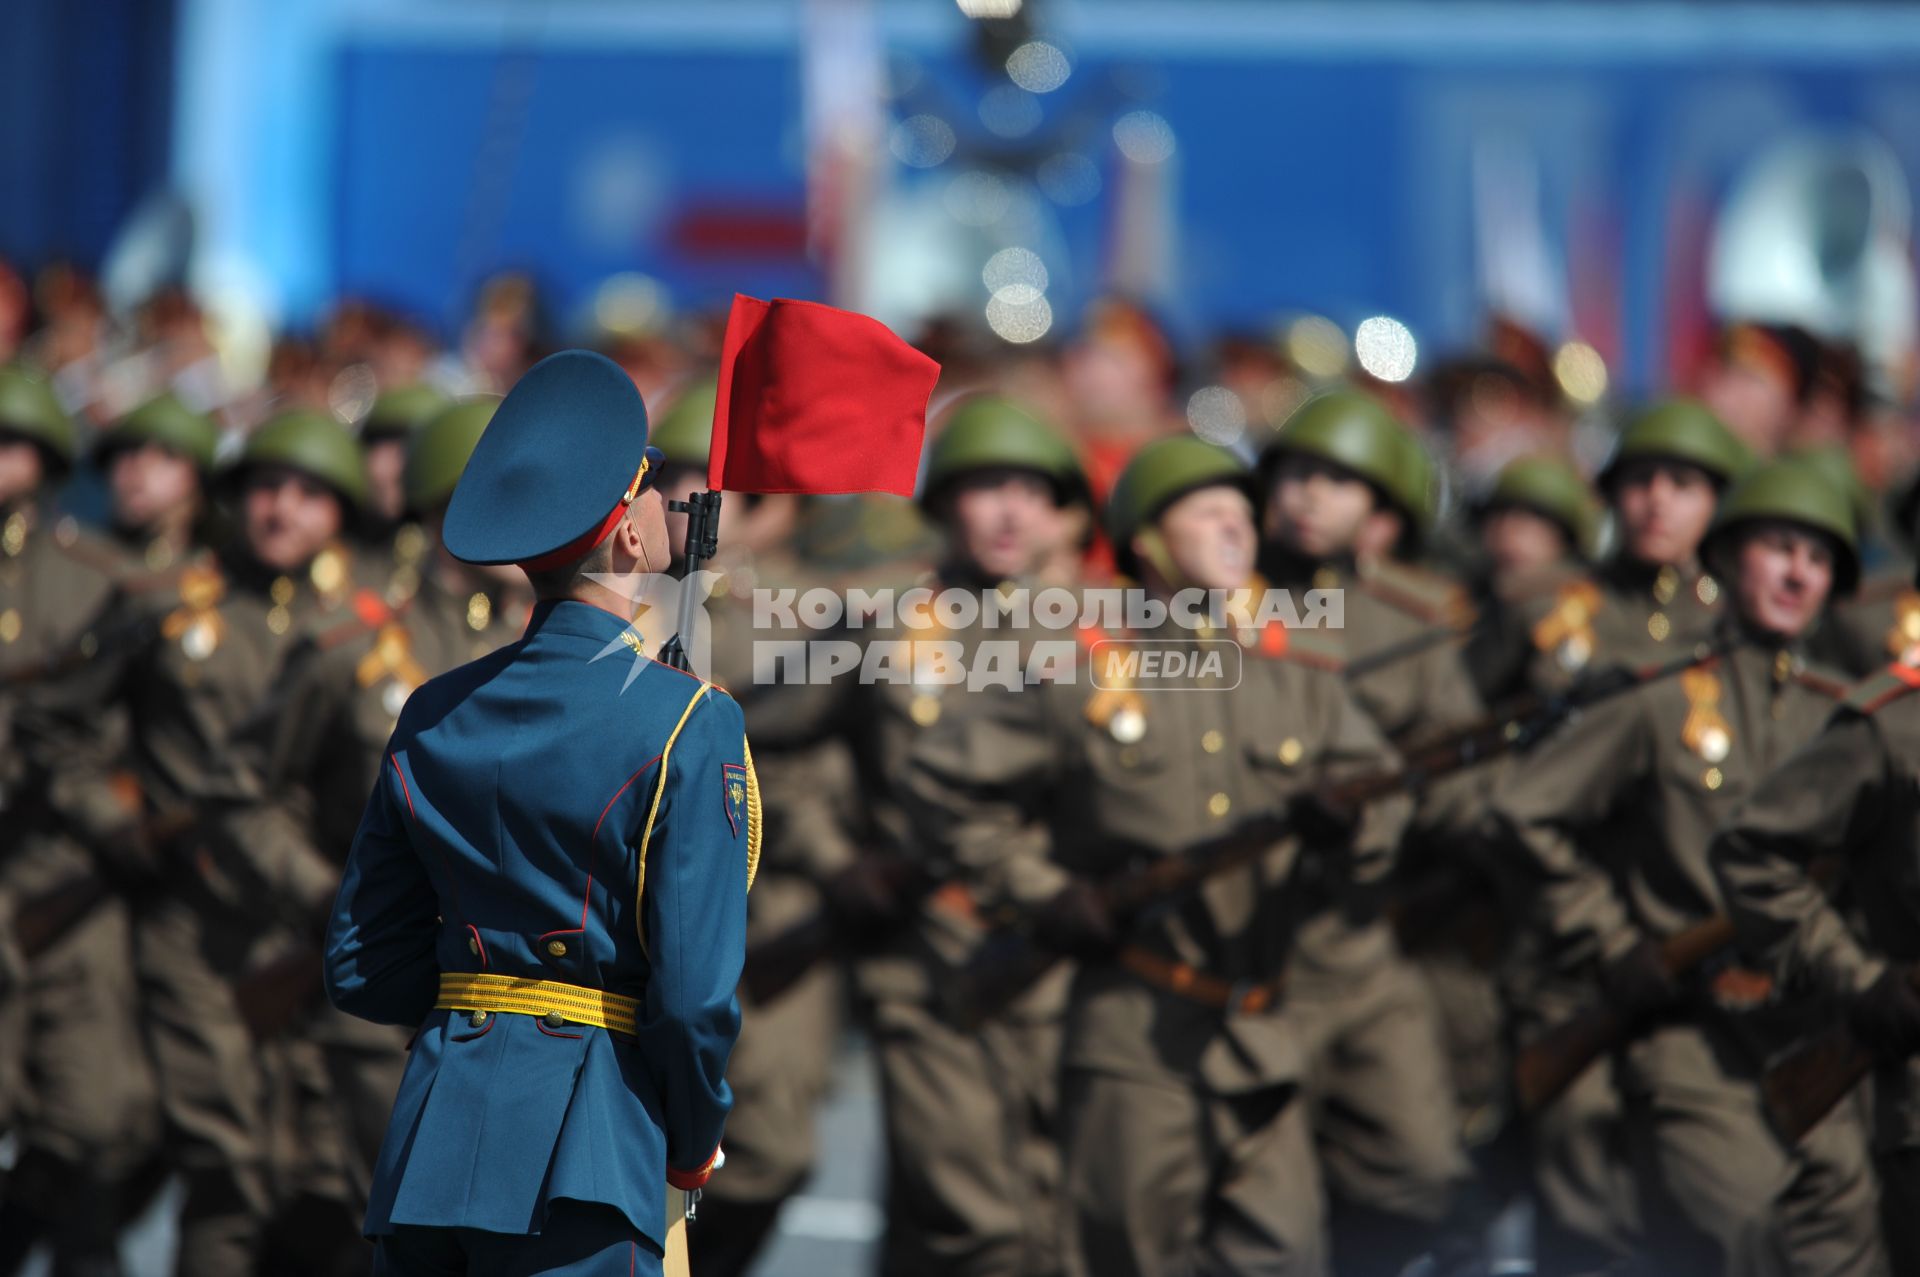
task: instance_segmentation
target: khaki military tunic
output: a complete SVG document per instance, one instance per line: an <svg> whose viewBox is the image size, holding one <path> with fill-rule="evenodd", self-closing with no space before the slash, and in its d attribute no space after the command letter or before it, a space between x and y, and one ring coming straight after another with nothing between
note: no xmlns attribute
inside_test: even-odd
<svg viewBox="0 0 1920 1277"><path fill-rule="evenodd" d="M280 917L292 942L263 956L238 978L241 986L271 991L277 1024L253 1028L274 1037L291 1062L278 1099L283 1118L274 1125L298 1145L285 1150L281 1192L337 1203L334 1237L308 1233L303 1246L358 1244L358 1221L406 1057L407 1032L338 1013L320 995L320 959L309 938L332 904L365 798L375 782L400 710L418 685L518 638L524 626L529 600L467 583L430 577L412 584L397 607L370 589L358 590L346 608L320 618L289 655L269 695L236 735L234 753L259 783L259 797L226 808L218 820L220 864L256 909Z"/></svg>
<svg viewBox="0 0 1920 1277"><path fill-rule="evenodd" d="M121 1183L152 1154L159 1134L158 1096L139 1028L131 954L131 923L126 901L110 893L19 972L23 982L12 996L0 992L0 1017L18 1016L15 1026L0 1029L0 1056L15 1056L22 1072L12 1084L0 1080L0 1113L11 1103L19 1108L24 1158L8 1181L8 1200L43 1222L60 1263L74 1263L112 1250ZM69 517L42 527L31 510L16 510L0 521L0 678L15 686L0 690L0 769L0 811L0 901L0 909L33 908L34 901L100 885L93 856L62 830L47 797L54 779L29 765L23 743L9 739L14 695L85 659L101 644L100 613L116 589L152 607L167 598L173 581L171 548L163 542L140 546L80 530ZM117 706L95 707L103 733L122 729ZM24 1247L32 1242L32 1229L10 1225ZM129 635L105 635L104 642L127 643ZM15 1253L0 1245L0 1268Z"/></svg>
<svg viewBox="0 0 1920 1277"><path fill-rule="evenodd" d="M1832 665L1856 677L1866 677L1920 645L1920 589L1915 588L1913 566L1904 565L1866 578L1852 596L1830 605L1829 615L1811 641L1810 650Z"/></svg>
<svg viewBox="0 0 1920 1277"><path fill-rule="evenodd" d="M1857 685L1821 732L1778 766L1735 812L1711 852L1745 949L1764 958L1778 979L1789 986L1844 999L1869 987L1890 964L1920 962L1920 707L1920 670L1898 662ZM1874 1078L1874 1141L1883 1183L1885 1229L1896 1272L1916 1271L1920 1253L1920 1063L1883 1063ZM1836 856L1843 864L1852 916L1844 916L1807 874L1811 862Z"/></svg>
<svg viewBox="0 0 1920 1277"><path fill-rule="evenodd" d="M1300 1094L1312 1067L1313 1043L1290 999L1239 1001L1227 1011L1173 991L1186 971L1243 991L1304 977L1300 939L1331 907L1361 907L1354 886L1383 876L1407 812L1403 801L1369 809L1352 853L1282 843L1264 862L1205 885L1196 895L1137 928L1126 958L1083 968L1074 987L1064 1048L1067 1272L1108 1276L1202 1271L1321 1272L1327 1263L1323 1199ZM932 727L913 747L916 792L927 804L926 825L954 855L996 865L984 875L1008 900L1041 901L1065 881L1060 867L1097 878L1169 853L1275 807L1327 778L1390 766L1394 755L1337 674L1339 657L1318 634L1275 630L1267 636L1214 636L1240 653L1241 679L1232 690L1159 691L1093 687L1085 667L1075 681L995 696L959 719ZM1170 627L1157 637L1188 641L1193 633Z"/></svg>
<svg viewBox="0 0 1920 1277"><path fill-rule="evenodd" d="M1537 650L1534 632L1542 619L1565 599L1580 597L1577 583L1588 578L1590 570L1577 560L1568 559L1536 572L1488 581L1478 602L1478 614L1462 651L1465 664L1481 701L1492 708L1517 704L1532 695L1553 689L1533 685Z"/></svg>
<svg viewBox="0 0 1920 1277"><path fill-rule="evenodd" d="M1719 822L1828 717L1845 683L1809 669L1796 649L1750 639L1731 651L1587 711L1518 762L1496 795L1492 821L1503 844L1520 850L1539 882L1538 916L1563 972L1618 958L1642 938L1665 939L1722 912L1721 893L1708 862L1708 847ZM1624 1094L1634 1137L1647 1142L1658 1192L1641 1205L1652 1251L1681 1272L1867 1274L1884 1270L1873 1219L1874 1194L1860 1129L1847 1113L1837 1114L1797 1150L1784 1147L1765 1122L1757 1084L1765 1058L1819 1021L1821 1008L1788 1002L1731 1010L1695 980L1683 1009L1663 1019L1612 1062L1593 1066ZM1549 1150L1545 1161L1561 1169L1593 1166L1577 1154ZM1603 1201L1609 1185L1574 1185L1568 1194ZM1549 1119L1535 1138L1572 1129Z"/></svg>
<svg viewBox="0 0 1920 1277"><path fill-rule="evenodd" d="M251 1038L236 1002L234 976L289 943L285 920L260 909L234 852L207 822L218 806L255 799L260 784L232 751L233 735L266 698L299 634L347 597L351 584L343 552L328 549L299 575L278 575L239 558L193 565L181 575L178 604L161 619L157 639L130 652L109 654L34 693L32 701L43 730L37 745L63 783L53 794L63 818L93 846L140 848L139 828L165 824L171 832L149 851L159 887L143 894L136 920L135 955L147 1032L158 1074L169 1158L186 1183L178 1268L212 1276L249 1272L283 1175L274 1160L273 1092L286 1075L286 1062ZM95 729L96 706L118 701L127 705L131 732L125 752L112 750ZM131 807L109 777L122 764L138 780L139 802ZM102 627L116 627L135 605L116 601Z"/></svg>
<svg viewBox="0 0 1920 1277"><path fill-rule="evenodd" d="M1628 560L1622 555L1598 567L1589 576L1568 581L1524 610L1534 651L1527 682L1535 689L1563 689L1588 671L1619 666L1634 667L1671 660L1708 635L1720 613L1723 590L1718 580L1694 567L1653 567Z"/></svg>

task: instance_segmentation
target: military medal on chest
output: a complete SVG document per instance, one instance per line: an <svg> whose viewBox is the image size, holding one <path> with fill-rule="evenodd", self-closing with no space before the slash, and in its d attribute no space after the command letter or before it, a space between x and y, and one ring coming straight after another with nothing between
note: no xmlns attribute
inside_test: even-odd
<svg viewBox="0 0 1920 1277"><path fill-rule="evenodd" d="M1595 644L1593 624L1601 605L1600 591L1591 581L1579 580L1567 584L1558 594L1553 609L1534 626L1532 638L1537 651L1551 653L1562 670L1576 671L1585 667L1592 657Z"/></svg>
<svg viewBox="0 0 1920 1277"><path fill-rule="evenodd" d="M191 662L201 662L211 657L218 648L225 634L225 621L217 607L225 592L225 581L216 568L196 564L183 571L179 583L181 605L166 617L162 624L162 636L179 643L182 652Z"/></svg>
<svg viewBox="0 0 1920 1277"><path fill-rule="evenodd" d="M1729 755L1733 739L1731 726L1719 708L1723 686L1713 669L1694 666L1681 674L1681 688L1688 701L1688 713L1682 727L1682 742L1691 751L1710 765L1701 777L1707 789L1718 789L1724 781L1724 774L1719 766Z"/></svg>

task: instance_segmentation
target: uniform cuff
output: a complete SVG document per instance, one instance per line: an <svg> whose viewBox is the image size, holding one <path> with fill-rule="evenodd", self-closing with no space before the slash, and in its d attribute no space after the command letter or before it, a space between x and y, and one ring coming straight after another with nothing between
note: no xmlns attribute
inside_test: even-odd
<svg viewBox="0 0 1920 1277"><path fill-rule="evenodd" d="M721 1151L717 1146L714 1152L698 1170L690 1171L676 1169L669 1167L666 1172L667 1183L674 1188L689 1192L702 1188L721 1163L722 1157Z"/></svg>

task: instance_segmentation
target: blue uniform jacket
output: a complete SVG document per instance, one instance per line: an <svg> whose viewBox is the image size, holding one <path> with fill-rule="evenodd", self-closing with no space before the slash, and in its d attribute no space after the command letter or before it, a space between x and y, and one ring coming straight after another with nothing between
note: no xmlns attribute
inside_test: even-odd
<svg viewBox="0 0 1920 1277"><path fill-rule="evenodd" d="M725 692L657 662L636 671L621 619L584 603L543 602L520 641L420 686L408 700L353 845L326 939L326 983L335 1006L373 1021L419 1027L374 1175L365 1230L372 1237L402 1225L465 1227L520 1235L540 1231L550 1202L565 1198L619 1207L641 1232L662 1243L666 1167L700 1169L718 1146L731 1098L723 1073L740 1024L735 989L742 965L751 856L757 856L757 808L740 709ZM554 1029L532 1014L492 1014L476 1025L467 1013L435 1009L440 973L485 971L599 988L640 999L637 1038L572 1023Z"/></svg>

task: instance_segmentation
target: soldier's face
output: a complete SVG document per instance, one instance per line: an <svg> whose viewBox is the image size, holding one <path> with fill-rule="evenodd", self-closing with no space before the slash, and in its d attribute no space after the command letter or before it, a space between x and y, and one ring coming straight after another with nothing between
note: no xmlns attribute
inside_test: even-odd
<svg viewBox="0 0 1920 1277"><path fill-rule="evenodd" d="M1737 548L1735 598L1745 622L1765 632L1791 638L1805 632L1820 613L1830 593L1834 578L1834 550L1825 537L1790 524L1761 523L1741 538Z"/></svg>
<svg viewBox="0 0 1920 1277"><path fill-rule="evenodd" d="M1257 540L1251 503L1241 490L1226 485L1196 490L1171 503L1162 513L1156 525L1172 566L1183 579L1181 584L1205 589L1234 590L1244 587L1252 574Z"/></svg>
<svg viewBox="0 0 1920 1277"><path fill-rule="evenodd" d="M1700 388L1701 399L1739 438L1763 457L1770 457L1780 451L1797 413L1792 387L1779 378L1745 363L1716 363Z"/></svg>
<svg viewBox="0 0 1920 1277"><path fill-rule="evenodd" d="M1707 473L1690 465L1650 460L1626 462L1616 480L1614 501L1619 518L1623 548L1635 559L1645 564L1682 565L1692 561L1711 519L1718 495Z"/></svg>
<svg viewBox="0 0 1920 1277"><path fill-rule="evenodd" d="M1266 518L1265 534L1286 549L1309 558L1324 558L1354 552L1362 536L1363 527L1375 512L1374 490L1363 480L1340 467L1305 456L1289 455L1280 461Z"/></svg>
<svg viewBox="0 0 1920 1277"><path fill-rule="evenodd" d="M37 446L24 440L0 438L0 507L29 495L39 488L44 476L44 465L41 453Z"/></svg>
<svg viewBox="0 0 1920 1277"><path fill-rule="evenodd" d="M397 521L404 512L403 478L405 462L405 442L401 439L383 439L367 446L365 450L365 462L369 488L370 504L377 515L389 521Z"/></svg>
<svg viewBox="0 0 1920 1277"><path fill-rule="evenodd" d="M113 457L108 476L115 519L123 528L138 530L150 528L165 516L196 501L199 490L198 472L192 462L158 445L149 443L119 451Z"/></svg>
<svg viewBox="0 0 1920 1277"><path fill-rule="evenodd" d="M1524 576L1555 565L1567 552L1566 538L1559 525L1529 510L1507 507L1488 512L1481 524L1481 542L1495 576L1501 578Z"/></svg>
<svg viewBox="0 0 1920 1277"><path fill-rule="evenodd" d="M343 511L338 497L326 486L304 474L278 466L263 466L255 470L246 481L243 500L243 523L248 549L261 564L277 572L299 571L335 538L341 530Z"/></svg>
<svg viewBox="0 0 1920 1277"><path fill-rule="evenodd" d="M1059 529L1051 484L1039 476L1019 471L988 471L959 480L951 500L951 525L957 548L967 561L989 577L1009 577L1029 573L1050 549Z"/></svg>

